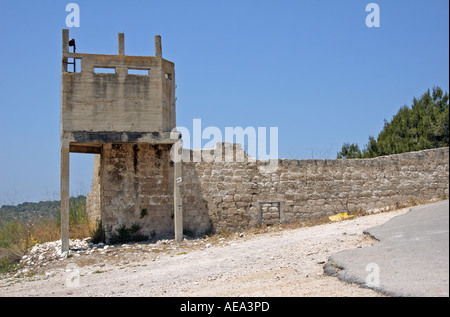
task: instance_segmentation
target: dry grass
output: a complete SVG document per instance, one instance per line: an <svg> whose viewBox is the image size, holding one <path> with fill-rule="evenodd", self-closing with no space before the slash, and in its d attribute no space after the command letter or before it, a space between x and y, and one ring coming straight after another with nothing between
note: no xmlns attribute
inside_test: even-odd
<svg viewBox="0 0 450 317"><path fill-rule="evenodd" d="M32 222L21 220L2 220L0 223L0 249L5 251L0 258L4 260L0 265L0 270L9 270L8 266L13 264L25 254L35 245L51 241L59 240L61 236L60 221L60 216L58 212L54 218ZM78 203L71 204L69 212L70 225L69 234L71 239L79 239L89 237L93 231L95 226L89 222L84 202ZM13 254L14 261L11 260Z"/></svg>
<svg viewBox="0 0 450 317"><path fill-rule="evenodd" d="M17 221L10 221L9 223L0 223L0 273L15 271L18 262L34 245L52 241L59 240L61 236L60 226L54 221L42 221L34 224L30 224ZM95 226L87 220L70 226L70 239L82 239L90 236Z"/></svg>
<svg viewBox="0 0 450 317"><path fill-rule="evenodd" d="M58 240L61 238L61 233L60 226L54 223L49 222L47 223L40 223L32 226L32 229L30 233L38 243L41 243ZM74 225L70 225L69 233L70 239L82 239L90 236L96 225L88 221L83 223L79 223Z"/></svg>
<svg viewBox="0 0 450 317"><path fill-rule="evenodd" d="M21 222L11 222L3 224L0 233L0 242L1 246L10 250L16 254L21 255L25 254L34 245L51 241L59 240L61 236L60 226L53 221L44 221L33 224L29 224ZM75 239L82 239L90 236L94 228L93 224L89 222L82 222L70 226L70 238Z"/></svg>

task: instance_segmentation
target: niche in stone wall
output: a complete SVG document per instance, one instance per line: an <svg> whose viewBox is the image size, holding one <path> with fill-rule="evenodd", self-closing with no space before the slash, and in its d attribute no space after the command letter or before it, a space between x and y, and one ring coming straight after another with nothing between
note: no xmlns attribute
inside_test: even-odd
<svg viewBox="0 0 450 317"><path fill-rule="evenodd" d="M258 223L261 224L272 225L281 223L285 222L284 205L284 201L258 201L259 210L258 217Z"/></svg>

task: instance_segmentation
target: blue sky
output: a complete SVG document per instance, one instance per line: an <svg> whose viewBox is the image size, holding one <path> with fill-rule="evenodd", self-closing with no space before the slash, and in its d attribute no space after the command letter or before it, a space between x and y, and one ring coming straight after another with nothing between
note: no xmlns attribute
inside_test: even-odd
<svg viewBox="0 0 450 317"><path fill-rule="evenodd" d="M334 158L344 142L357 143L363 148L371 134L376 137L383 127L384 119L390 120L397 110L435 85L449 92L449 2L445 0L397 0L393 1L335 0L243 0L201 1L197 0L121 1L80 0L75 2L80 6L80 28L70 28L70 36L76 39L78 52L90 53L117 54L117 33L125 32L125 55L154 55L154 35L162 35L163 57L176 63L177 124L191 129L194 117L202 119L202 127L215 126L224 131L225 127L278 127L278 150L280 158ZM61 30L66 27L66 5L72 1L41 0L37 1L0 1L0 205L59 198L60 148L60 102ZM71 194L87 194L92 176L93 155L71 154ZM366 4L376 2L380 9L380 28L366 27Z"/></svg>

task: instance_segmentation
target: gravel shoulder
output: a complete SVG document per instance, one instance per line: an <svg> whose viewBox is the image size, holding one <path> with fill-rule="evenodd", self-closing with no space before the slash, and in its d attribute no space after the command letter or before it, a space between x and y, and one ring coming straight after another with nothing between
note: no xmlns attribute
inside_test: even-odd
<svg viewBox="0 0 450 317"><path fill-rule="evenodd" d="M110 246L87 246L87 241L78 241L82 246L75 250L67 257L49 255L50 251L37 247L34 254L23 260L23 267L17 274L0 276L0 296L115 296L143 296L194 297L198 296L221 297L253 296L264 297L317 296L383 296L375 291L358 285L341 282L335 277L324 275L323 265L331 255L343 250L370 246L377 242L362 232L367 229L382 224L395 217L407 213L409 208L379 213L344 221L294 229L271 226L264 232L251 230L226 237L215 236L201 239L186 240L177 246L172 240L162 240L155 243L147 243ZM53 243L53 250L57 250L57 243Z"/></svg>

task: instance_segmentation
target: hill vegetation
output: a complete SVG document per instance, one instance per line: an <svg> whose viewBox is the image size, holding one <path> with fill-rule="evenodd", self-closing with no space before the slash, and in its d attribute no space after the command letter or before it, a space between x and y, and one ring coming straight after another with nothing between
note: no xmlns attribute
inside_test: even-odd
<svg viewBox="0 0 450 317"><path fill-rule="evenodd" d="M60 225L61 221L60 208L60 201L43 201L36 203L26 202L16 206L10 205L5 205L0 208L0 273L7 272L13 270L22 256L27 253L30 248L37 244L60 239ZM95 228L95 224L90 222L86 211L86 197L81 195L76 197L71 197L69 201L70 238L75 239L84 238L91 235Z"/></svg>
<svg viewBox="0 0 450 317"><path fill-rule="evenodd" d="M16 205L4 205L0 207L0 221L5 221L18 220L28 222L35 222L41 220L49 220L60 217L60 200L54 200L52 201L26 202ZM71 205L76 206L85 204L86 196L80 195L76 197L70 197L69 202Z"/></svg>
<svg viewBox="0 0 450 317"><path fill-rule="evenodd" d="M431 92L429 88L419 99L414 98L411 107L403 106L389 123L386 119L383 128L376 139L372 136L369 137L368 143L362 151L357 143L344 143L341 150L337 154L337 159L346 158L371 158L379 156L395 154L449 146L449 99L448 94L438 87L434 87Z"/></svg>

